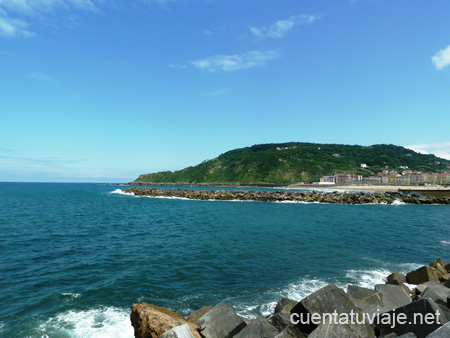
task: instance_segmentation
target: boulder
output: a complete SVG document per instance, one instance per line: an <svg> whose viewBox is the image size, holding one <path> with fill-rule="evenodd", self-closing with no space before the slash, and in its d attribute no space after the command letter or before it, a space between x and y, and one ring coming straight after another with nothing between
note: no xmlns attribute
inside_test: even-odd
<svg viewBox="0 0 450 338"><path fill-rule="evenodd" d="M408 333L400 335L402 336L397 336L397 338L417 338L417 337L414 333L410 332Z"/></svg>
<svg viewBox="0 0 450 338"><path fill-rule="evenodd" d="M390 311L386 308L381 306L372 305L363 311L363 314L367 323L373 328L375 328L375 321L378 315Z"/></svg>
<svg viewBox="0 0 450 338"><path fill-rule="evenodd" d="M440 273L444 275L447 274L447 271L441 264L437 263L435 269L439 271Z"/></svg>
<svg viewBox="0 0 450 338"><path fill-rule="evenodd" d="M173 312L166 308L160 307L146 303L132 304L132 311L130 317L132 326L134 327L134 334L136 338L156 338L173 328L182 325L187 324L192 334L196 338L201 338L200 334L198 333L196 325L188 322L179 314Z"/></svg>
<svg viewBox="0 0 450 338"><path fill-rule="evenodd" d="M449 274L450 272L450 263L449 263L444 266L444 267Z"/></svg>
<svg viewBox="0 0 450 338"><path fill-rule="evenodd" d="M363 311L372 305L378 306L382 306L381 294L378 291L351 285L348 285L347 294L351 300L359 309Z"/></svg>
<svg viewBox="0 0 450 338"><path fill-rule="evenodd" d="M397 285L401 284L406 283L406 276L402 274L394 272L387 277L387 284L392 284Z"/></svg>
<svg viewBox="0 0 450 338"><path fill-rule="evenodd" d="M447 299L450 295L450 288L446 287L440 283L436 281L432 281L427 283L427 287L424 291L420 296L420 298L430 298L435 302L438 304L442 305L447 306Z"/></svg>
<svg viewBox="0 0 450 338"><path fill-rule="evenodd" d="M387 335L382 337L383 338L397 338L398 337L395 333L391 333Z"/></svg>
<svg viewBox="0 0 450 338"><path fill-rule="evenodd" d="M294 325L290 325L287 327L274 338L307 338L307 336L303 333L296 327Z"/></svg>
<svg viewBox="0 0 450 338"><path fill-rule="evenodd" d="M443 267L447 266L446 265L446 264L442 258L438 258L440 259L437 259L428 265L431 267L436 268L438 264L442 266Z"/></svg>
<svg viewBox="0 0 450 338"><path fill-rule="evenodd" d="M198 326L201 333L205 338L231 338L240 332L247 325L242 317L238 316L234 309L225 302L221 302L204 315L198 320Z"/></svg>
<svg viewBox="0 0 450 338"><path fill-rule="evenodd" d="M400 286L396 285L386 284L379 284L375 286L375 290L381 294L382 306L390 310L403 306L412 302L411 296L407 292L407 291Z"/></svg>
<svg viewBox="0 0 450 338"><path fill-rule="evenodd" d="M166 332L159 337L161 338L194 338L187 324L183 324L183 325L175 327Z"/></svg>
<svg viewBox="0 0 450 338"><path fill-rule="evenodd" d="M269 316L267 319L270 324L277 328L280 333L283 330L288 326L292 324L290 320L290 314L284 313L276 313L274 314Z"/></svg>
<svg viewBox="0 0 450 338"><path fill-rule="evenodd" d="M330 317L333 313L350 315L352 313L361 320L363 316L361 312L353 303L349 297L344 291L333 284L329 284L300 301L291 311L293 323L303 332L308 334L314 331L319 326L311 319L317 315L321 317L321 325L332 322ZM339 331L354 332L359 337L374 337L373 329L367 324L340 324L336 325L332 325L333 332L341 332ZM342 328L336 326L346 326ZM323 328L318 332L322 332Z"/></svg>
<svg viewBox="0 0 450 338"><path fill-rule="evenodd" d="M440 282L442 282L444 283L450 279L450 273L448 273L444 274L442 277L441 275Z"/></svg>
<svg viewBox="0 0 450 338"><path fill-rule="evenodd" d="M443 285L449 288L450 288L450 279L446 281Z"/></svg>
<svg viewBox="0 0 450 338"><path fill-rule="evenodd" d="M428 335L426 338L446 338L450 337L450 323L447 323L442 326Z"/></svg>
<svg viewBox="0 0 450 338"><path fill-rule="evenodd" d="M260 317L258 317L254 320L236 335L233 337L238 338L273 338L280 333L277 328L269 323L267 320Z"/></svg>
<svg viewBox="0 0 450 338"><path fill-rule="evenodd" d="M290 314L290 312L292 309L298 302L294 300L287 298L282 298L276 305L274 312L275 313L286 313Z"/></svg>
<svg viewBox="0 0 450 338"><path fill-rule="evenodd" d="M414 288L413 292L415 295L419 295L423 293L426 289L427 288L426 285L422 284L418 284L420 285L417 285L415 289Z"/></svg>
<svg viewBox="0 0 450 338"><path fill-rule="evenodd" d="M357 328L356 330L354 325L345 325L334 323L326 323L321 325L312 332L307 338L344 338L342 337L349 338L358 338L367 337L367 335L361 335L361 333Z"/></svg>
<svg viewBox="0 0 450 338"><path fill-rule="evenodd" d="M392 332L401 335L412 332L419 338L424 338L429 334L434 331L442 325L442 319L446 320L445 318L436 317L436 314L439 313L439 307L435 302L428 298L414 302L380 315L376 323L376 327L382 335L386 335Z"/></svg>
<svg viewBox="0 0 450 338"><path fill-rule="evenodd" d="M205 306L195 311L187 316L186 319L188 321L192 323L197 324L198 320L205 314L212 309L212 306Z"/></svg>
<svg viewBox="0 0 450 338"><path fill-rule="evenodd" d="M407 273L406 278L407 276L407 282L410 284L416 284L414 285L422 284L429 281L434 280L439 281L440 277L444 274L440 272L435 268L426 266L424 266L420 268L411 272Z"/></svg>

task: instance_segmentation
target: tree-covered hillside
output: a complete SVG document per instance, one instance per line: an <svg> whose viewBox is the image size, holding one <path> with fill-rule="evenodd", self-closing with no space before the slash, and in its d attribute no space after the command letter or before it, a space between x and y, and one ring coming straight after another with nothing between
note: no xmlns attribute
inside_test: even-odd
<svg viewBox="0 0 450 338"><path fill-rule="evenodd" d="M229 151L216 158L204 162L195 166L172 172L168 171L151 174L142 175L134 182L173 183L211 183L252 184L287 184L299 182L318 181L322 175L331 175L335 172L342 172L353 173L368 176L372 173L376 173L388 166L390 170L395 170L401 166L405 166L414 171L433 172L450 169L450 161L439 158L433 155L420 154L400 146L390 145L376 145L370 146L327 144L301 143L292 142L280 144L262 144ZM367 164L368 168L361 168L362 163Z"/></svg>

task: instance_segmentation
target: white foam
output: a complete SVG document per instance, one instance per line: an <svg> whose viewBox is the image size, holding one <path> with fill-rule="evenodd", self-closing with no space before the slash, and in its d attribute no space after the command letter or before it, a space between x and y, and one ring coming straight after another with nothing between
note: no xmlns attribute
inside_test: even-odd
<svg viewBox="0 0 450 338"><path fill-rule="evenodd" d="M291 204L328 204L330 203L315 201L311 202L303 201L298 201L287 200L283 201L275 201L274 203Z"/></svg>
<svg viewBox="0 0 450 338"><path fill-rule="evenodd" d="M350 284L366 288L373 289L376 284L384 284L386 281L386 277L392 272L388 270L381 268L382 269L366 270L348 270L346 274L346 278L351 279Z"/></svg>
<svg viewBox="0 0 450 338"><path fill-rule="evenodd" d="M62 293L63 296L70 296L72 298L79 298L81 295L77 293Z"/></svg>
<svg viewBox="0 0 450 338"><path fill-rule="evenodd" d="M442 244L440 245L446 246L450 246L450 241L443 241L445 240L438 242Z"/></svg>
<svg viewBox="0 0 450 338"><path fill-rule="evenodd" d="M316 291L330 283L324 280L318 279L310 279L306 277L300 279L297 281L280 290L270 290L267 295L263 295L263 299L270 300L260 304L260 300L256 299L249 302L248 301L233 303L232 304L238 314L243 317L250 319L254 318L259 315L266 316L273 312L278 301L284 297L299 301L308 295Z"/></svg>
<svg viewBox="0 0 450 338"><path fill-rule="evenodd" d="M46 336L46 332L50 332L55 333L55 331L73 338L105 338L109 337L122 338L130 338L134 337L134 331L129 318L129 311L124 309L120 309L112 307L107 307L82 311L78 311L72 310L64 312L48 320L40 325L39 330L43 331L43 336Z"/></svg>
<svg viewBox="0 0 450 338"><path fill-rule="evenodd" d="M395 271L402 273L417 269L420 265L413 263L387 265L382 262L375 262L388 266L385 268L363 269L347 270L345 274L345 280L340 280L313 278L307 276L303 277L281 289L268 291L258 299L247 300L230 299L231 303L239 315L249 319L254 318L259 315L266 316L273 312L277 302L284 297L299 301L309 295L331 283L346 291L349 284L371 289L374 289L376 284L384 284L388 275ZM414 288L415 286L406 285L410 288ZM261 303L261 299L266 301Z"/></svg>
<svg viewBox="0 0 450 338"><path fill-rule="evenodd" d="M398 205L396 206L401 205L406 205L406 203L401 201L397 199L395 200L390 204L393 205Z"/></svg>
<svg viewBox="0 0 450 338"><path fill-rule="evenodd" d="M126 192L120 189L117 189L109 193L112 194L128 195L130 196L131 194L131 196L135 195L134 192Z"/></svg>
<svg viewBox="0 0 450 338"><path fill-rule="evenodd" d="M191 199L183 197L169 196L144 196L142 197L153 198L163 199L180 200L194 200L196 199Z"/></svg>

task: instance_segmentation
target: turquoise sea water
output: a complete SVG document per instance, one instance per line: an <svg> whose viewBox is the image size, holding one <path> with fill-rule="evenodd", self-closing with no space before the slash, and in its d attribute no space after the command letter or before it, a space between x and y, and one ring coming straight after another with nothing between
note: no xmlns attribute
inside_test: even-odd
<svg viewBox="0 0 450 338"><path fill-rule="evenodd" d="M130 305L144 301L167 307L184 315L204 305L213 305L223 300L227 301L242 315L249 317L270 312L279 298L285 296L298 299L331 282L345 288L348 283L371 287L385 278L390 271L406 272L439 257L450 260L450 206L382 205L346 205L205 201L136 197L122 194L116 187L92 184L0 183L0 337L133 337L133 331L129 319Z"/></svg>

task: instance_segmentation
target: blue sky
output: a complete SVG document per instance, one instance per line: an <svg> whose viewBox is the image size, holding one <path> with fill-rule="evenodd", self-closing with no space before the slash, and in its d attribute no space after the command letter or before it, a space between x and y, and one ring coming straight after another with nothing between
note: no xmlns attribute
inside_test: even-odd
<svg viewBox="0 0 450 338"><path fill-rule="evenodd" d="M192 0L0 0L0 181L124 182L134 179L141 173L180 169L214 157L228 150L260 143L299 141L306 142L360 144L392 143L450 158L450 2L446 0L426 1L344 0L340 1Z"/></svg>

